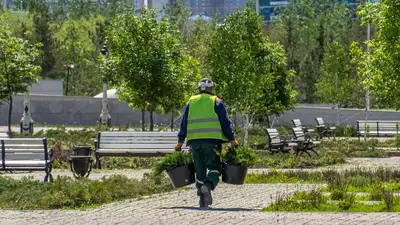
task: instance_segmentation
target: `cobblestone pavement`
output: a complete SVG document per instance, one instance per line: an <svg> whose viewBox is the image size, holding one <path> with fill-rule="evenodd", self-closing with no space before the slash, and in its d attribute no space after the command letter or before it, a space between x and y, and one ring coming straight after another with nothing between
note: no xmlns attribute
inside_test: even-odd
<svg viewBox="0 0 400 225"><path fill-rule="evenodd" d="M177 224L181 225L188 224L316 224L358 224L400 224L400 215L396 213L281 213L261 212L262 208L275 201L277 193L290 193L296 190L312 188L308 185L292 184L249 184L237 186L226 184L220 184L214 193L214 204L212 210L203 211L198 209L198 200L195 195L195 191L193 187L188 190L181 190L140 199L118 202L87 210L36 210L32 211L0 210L0 225L25 224L125 224L136 224L141 225L149 224L172 225ZM361 158L351 159L349 164L335 168L339 169L360 166L370 168L381 166L397 166L400 162L400 157L380 159L365 159ZM140 179L148 170L106 170L102 171L94 171L90 176L91 180L116 173L125 175L131 178ZM7 174L17 179L27 175L31 175L37 179L43 179L44 173L36 172L30 173ZM71 176L71 172L67 170L55 170L54 175L61 175ZM252 170L249 172L263 172L268 170Z"/></svg>
<svg viewBox="0 0 400 225"><path fill-rule="evenodd" d="M400 224L400 216L395 213L283 213L274 213L260 212L262 208L274 201L277 192L290 192L299 189L307 189L312 187L293 184L251 184L240 186L221 184L214 193L214 202L213 209L204 211L197 208L197 201L194 188L145 198L141 200L132 200L114 203L88 210L56 210L24 211L0 210L0 224L8 225L17 224L131 224L145 225L150 224L172 225L177 224L256 224L385 224Z"/></svg>

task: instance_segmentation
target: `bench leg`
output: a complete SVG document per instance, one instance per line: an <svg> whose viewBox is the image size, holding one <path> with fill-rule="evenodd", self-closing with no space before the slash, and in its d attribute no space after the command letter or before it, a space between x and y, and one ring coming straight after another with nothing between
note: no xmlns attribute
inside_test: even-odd
<svg viewBox="0 0 400 225"><path fill-rule="evenodd" d="M95 166L97 169L101 169L101 166L100 157L96 155L96 159Z"/></svg>
<svg viewBox="0 0 400 225"><path fill-rule="evenodd" d="M44 182L53 182L53 177L51 173L52 169L52 165L50 164L47 168L45 172L46 172L45 179L44 177Z"/></svg>
<svg viewBox="0 0 400 225"><path fill-rule="evenodd" d="M314 152L319 158L319 155L314 149L310 149L310 151Z"/></svg>

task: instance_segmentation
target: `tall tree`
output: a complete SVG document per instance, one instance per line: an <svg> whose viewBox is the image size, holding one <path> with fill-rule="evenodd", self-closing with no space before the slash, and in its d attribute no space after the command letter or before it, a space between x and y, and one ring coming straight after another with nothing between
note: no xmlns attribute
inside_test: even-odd
<svg viewBox="0 0 400 225"><path fill-rule="evenodd" d="M233 113L239 112L246 117L245 128L245 144L247 144L248 132L248 128L253 115L266 109L273 102L266 102L265 100L260 103L260 99L266 98L277 100L276 96L278 95L279 91L275 84L283 83L281 86L289 88L284 91L292 92L288 83L288 77L283 49L277 45L271 43L263 37L260 18L254 11L249 8L242 10L228 16L223 24L217 28L212 40L210 50L207 59L210 66L213 80L217 83L216 90L218 94L226 102ZM278 81L283 78L283 82Z"/></svg>
<svg viewBox="0 0 400 225"><path fill-rule="evenodd" d="M181 42L181 34L177 29L173 29L167 20L163 19L159 21L154 10L142 8L140 16L136 16L134 12L127 10L123 13L117 16L107 31L107 37L110 47L110 54L107 61L112 64L107 68L112 68L107 76L111 83L117 87L119 91L119 97L134 108L139 108L142 112L142 130L145 130L144 112L150 111L150 130L153 131L153 113L160 107L167 107L175 104L167 104L164 102L177 102L171 100L171 97L177 97L176 92L181 91L183 98L187 85L181 86L182 82L186 82L190 87L190 81L191 77L186 77L184 65L190 66L197 65L192 63L186 63L185 50Z"/></svg>
<svg viewBox="0 0 400 225"><path fill-rule="evenodd" d="M190 24L191 28L188 32L188 34L185 40L185 45L186 45L190 55L199 60L200 64L200 72L203 77L207 77L210 73L209 74L208 68L206 64L207 60L207 55L209 51L210 45L212 40L212 36L215 31L215 21L208 20L201 18L194 20L192 24Z"/></svg>
<svg viewBox="0 0 400 225"><path fill-rule="evenodd" d="M97 56L100 53L99 48L100 42L95 43L95 38L97 35L97 29L96 28L98 23L103 23L105 17L99 16L94 17L75 19L70 18L66 20L59 26L54 26L55 31L54 36L58 58L58 63L57 67L62 71L66 70L64 66L65 63L70 63L74 64L74 69L70 71L70 81L67 85L74 95L96 95L101 89L101 75L96 64Z"/></svg>
<svg viewBox="0 0 400 225"><path fill-rule="evenodd" d="M362 25L369 23L378 28L375 38L366 44L368 45L370 52L364 51L358 43L353 43L352 48L353 59L358 65L358 72L364 77L364 82L374 95L380 106L393 107L400 110L400 98L399 100L400 90L398 87L400 86L400 31L400 2L395 0L385 0L380 3L367 4L360 8L358 14L362 20Z"/></svg>
<svg viewBox="0 0 400 225"><path fill-rule="evenodd" d="M42 69L41 72L41 77L46 78L56 78L52 70L55 65L55 60L53 48L54 47L53 43L52 34L53 34L50 29L51 18L49 14L49 10L48 5L45 0L29 0L27 6L33 19L33 32L32 36L33 41L41 43L41 54L38 58L40 64Z"/></svg>
<svg viewBox="0 0 400 225"><path fill-rule="evenodd" d="M360 78L355 71L354 66L350 61L350 44L353 38L351 34L358 27L354 20L352 12L343 4L336 4L331 8L326 10L321 24L324 30L323 37L324 54L320 69L321 71L321 76L316 85L317 90L316 94L318 98L318 102L336 104L339 115L339 107L363 107L363 101L359 101L363 98L364 92L360 82Z"/></svg>
<svg viewBox="0 0 400 225"><path fill-rule="evenodd" d="M191 15L190 9L186 2L186 0L172 0L170 4L166 4L164 7L165 15L169 20L169 22L173 25L178 27L183 37L187 37L187 23L189 19L190 13Z"/></svg>
<svg viewBox="0 0 400 225"><path fill-rule="evenodd" d="M8 126L8 131L9 135L12 135L11 124L11 117L13 105L13 96L18 93L25 93L30 85L38 81L40 71L40 67L35 65L34 62L39 53L36 47L27 41L20 38L14 37L9 29L6 25L0 23L0 94L0 98L9 103Z"/></svg>

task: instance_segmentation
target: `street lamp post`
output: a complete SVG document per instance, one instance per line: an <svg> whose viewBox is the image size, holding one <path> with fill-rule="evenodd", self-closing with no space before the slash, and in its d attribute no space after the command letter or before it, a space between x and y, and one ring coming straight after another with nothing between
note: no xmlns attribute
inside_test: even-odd
<svg viewBox="0 0 400 225"><path fill-rule="evenodd" d="M102 110L101 112L99 121L100 123L109 127L111 126L111 115L109 114L108 107L107 91L108 87L107 83L104 83L103 86L103 91L102 106ZM105 43L102 50L101 51L101 55L102 53L105 57L103 59L104 61L107 56L108 52L108 51L106 43Z"/></svg>
<svg viewBox="0 0 400 225"><path fill-rule="evenodd" d="M66 84L66 88L65 95L68 96L68 92L69 80L69 75L70 69L73 69L74 68L74 64L68 62L64 64L67 69Z"/></svg>

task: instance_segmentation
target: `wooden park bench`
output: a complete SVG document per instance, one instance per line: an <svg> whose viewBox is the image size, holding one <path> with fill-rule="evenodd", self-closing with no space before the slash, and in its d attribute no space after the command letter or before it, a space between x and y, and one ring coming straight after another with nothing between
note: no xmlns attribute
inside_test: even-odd
<svg viewBox="0 0 400 225"><path fill-rule="evenodd" d="M397 134L397 130L396 125L398 123L400 127L400 121L395 121L375 120L368 120L367 122L364 120L357 120L357 134L358 138L365 135L367 132L367 136L383 137L394 136ZM366 125L368 128L368 133L366 130ZM399 129L399 133L400 135L400 131Z"/></svg>
<svg viewBox="0 0 400 225"><path fill-rule="evenodd" d="M319 142L313 142L311 138L306 136L306 135L303 130L299 127L294 127L296 128L292 128L292 131L294 139L293 142L297 143L297 147L295 148L296 156L300 156L304 153L308 154L311 158L311 153L310 155L309 151L313 152L318 156L320 155L315 151L316 145Z"/></svg>
<svg viewBox="0 0 400 225"><path fill-rule="evenodd" d="M52 150L47 150L47 143L46 139L38 138L16 138L12 139L1 139L1 165L0 170L5 171L43 171L46 173L44 178L44 182L51 181L53 180L51 173L52 167Z"/></svg>
<svg viewBox="0 0 400 225"><path fill-rule="evenodd" d="M0 139L9 138L9 137L6 132L0 132Z"/></svg>
<svg viewBox="0 0 400 225"><path fill-rule="evenodd" d="M288 137L280 135L277 130L278 129L273 128L269 128L267 129L268 141L268 150L273 153L281 152L286 153L293 149L297 147L297 143L291 143Z"/></svg>
<svg viewBox="0 0 400 225"><path fill-rule="evenodd" d="M178 139L178 132L99 132L95 142L95 146L96 168L101 169L100 157L129 157L136 156L143 157L162 156L169 153L173 153ZM181 149L188 149L184 144Z"/></svg>
<svg viewBox="0 0 400 225"><path fill-rule="evenodd" d="M322 140L323 137L328 137L330 140L330 136L331 137L335 138L334 132L336 128L336 127L329 123L324 122L323 118L319 117L314 119L317 121L317 131L318 139L321 140Z"/></svg>

